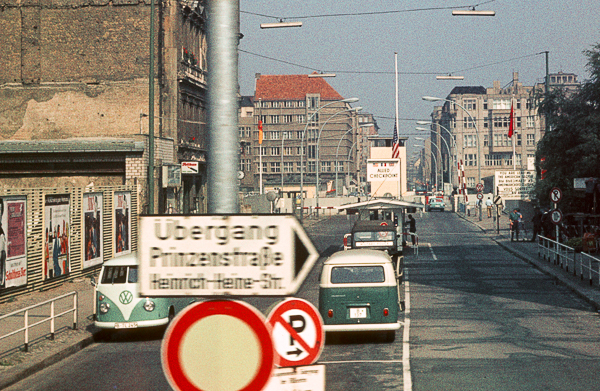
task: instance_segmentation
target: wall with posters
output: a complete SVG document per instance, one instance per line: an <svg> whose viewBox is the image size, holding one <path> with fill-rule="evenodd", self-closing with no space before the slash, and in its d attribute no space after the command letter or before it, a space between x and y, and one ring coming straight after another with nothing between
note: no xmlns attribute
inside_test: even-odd
<svg viewBox="0 0 600 391"><path fill-rule="evenodd" d="M127 186L108 186L92 188L62 188L14 189L0 188L0 304L14 296L41 289L48 289L74 278L97 273L102 263L118 253L137 251L138 190Z"/></svg>

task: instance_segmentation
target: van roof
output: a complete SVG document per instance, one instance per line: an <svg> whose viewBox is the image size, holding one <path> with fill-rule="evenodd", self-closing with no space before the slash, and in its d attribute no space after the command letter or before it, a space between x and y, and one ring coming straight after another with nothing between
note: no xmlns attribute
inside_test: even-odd
<svg viewBox="0 0 600 391"><path fill-rule="evenodd" d="M138 265L137 254L137 252L133 252L126 254L117 256L117 257L112 258L104 263L105 266L127 266Z"/></svg>
<svg viewBox="0 0 600 391"><path fill-rule="evenodd" d="M351 250L340 251L335 253L328 258L325 262L326 265L333 264L350 264L379 263L377 264L386 263L391 263L391 258L386 252L378 250L368 249L349 249Z"/></svg>

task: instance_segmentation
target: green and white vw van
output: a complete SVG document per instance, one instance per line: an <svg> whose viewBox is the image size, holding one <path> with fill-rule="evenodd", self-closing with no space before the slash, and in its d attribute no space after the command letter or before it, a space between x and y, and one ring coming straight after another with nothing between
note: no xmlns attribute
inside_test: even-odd
<svg viewBox="0 0 600 391"><path fill-rule="evenodd" d="M137 252L116 257L104 263L101 270L98 283L92 282L95 287L95 326L104 329L129 329L167 325L179 311L196 300L188 298L160 298L140 297L138 293L138 267Z"/></svg>
<svg viewBox="0 0 600 391"><path fill-rule="evenodd" d="M324 322L324 331L329 332L375 331L385 331L385 338L389 343L395 340L395 331L399 329L398 315L400 306L398 292L399 271L394 269L391 258L386 252L369 249L351 249L335 253L326 260L322 270L319 295L319 311Z"/></svg>

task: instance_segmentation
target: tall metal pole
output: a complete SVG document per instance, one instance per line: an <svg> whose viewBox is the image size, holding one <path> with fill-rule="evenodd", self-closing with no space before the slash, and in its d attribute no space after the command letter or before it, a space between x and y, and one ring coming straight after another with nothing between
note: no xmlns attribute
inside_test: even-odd
<svg viewBox="0 0 600 391"><path fill-rule="evenodd" d="M149 118L148 161L148 213L153 215L154 211L154 76L154 34L155 0L150 0L150 27L149 50Z"/></svg>
<svg viewBox="0 0 600 391"><path fill-rule="evenodd" d="M399 126L399 101L398 103L399 96L398 77L397 52L394 53L395 59L395 127L397 134L400 132ZM402 195L401 190L401 179L399 174L398 179L398 183L397 187L398 193L398 199L400 199Z"/></svg>
<svg viewBox="0 0 600 391"><path fill-rule="evenodd" d="M546 68L545 89L545 99L547 99L549 94L549 51L545 51L545 58ZM545 131L547 132L549 127L548 126L548 121L546 117L545 124Z"/></svg>
<svg viewBox="0 0 600 391"><path fill-rule="evenodd" d="M238 72L238 59L237 50L239 38L239 0L228 1L208 1L208 70L208 136L209 141L208 162L208 213L239 213L237 170L239 165L238 103L237 98Z"/></svg>

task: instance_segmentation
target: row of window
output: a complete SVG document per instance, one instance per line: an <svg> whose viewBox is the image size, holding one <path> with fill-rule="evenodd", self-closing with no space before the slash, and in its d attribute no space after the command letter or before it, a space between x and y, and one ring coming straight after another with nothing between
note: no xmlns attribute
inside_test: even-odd
<svg viewBox="0 0 600 391"><path fill-rule="evenodd" d="M284 140L295 139L299 140L302 139L303 130L299 130L295 131L263 131L263 140ZM319 129L307 129L305 137L305 140L317 140L319 132ZM250 138L252 131L250 127L239 127L239 137L242 139L246 138ZM258 139L258 130L255 130L255 138Z"/></svg>
<svg viewBox="0 0 600 391"><path fill-rule="evenodd" d="M494 153L492 154L484 154L484 160L485 158L484 166L513 166L513 153ZM465 154L464 159L464 165L466 166L473 167L477 166L477 154ZM517 166L522 166L522 161L521 154L515 154L515 161ZM532 154L527 154L527 158L532 158L536 155Z"/></svg>
<svg viewBox="0 0 600 391"><path fill-rule="evenodd" d="M337 167L338 174L344 172L344 162L340 161L336 162L327 161L323 161L319 163L320 168L320 172L335 172L333 167ZM262 162L262 173L281 173L281 169L282 167L281 162ZM296 162L283 162L283 173L300 173L300 164ZM252 172L252 159L240 159L240 170L246 172ZM316 161L308 161L306 164L306 172L316 172ZM259 173L259 164L256 164L256 173Z"/></svg>
<svg viewBox="0 0 600 391"><path fill-rule="evenodd" d="M493 134L493 146L496 147L508 146L512 146L512 142L513 138L516 139L516 146L522 146L522 134L516 134L511 138L509 138L507 133L503 134ZM467 148L470 147L477 147L477 134L463 134L463 147ZM532 147L536 145L535 134L531 133L526 135L526 145ZM484 147L490 146L489 139L489 135L485 134L483 137L483 143Z"/></svg>
<svg viewBox="0 0 600 391"><path fill-rule="evenodd" d="M305 100L295 101L264 101L260 100L255 102L255 108L278 108L282 107L289 108L293 108L297 107L301 108L305 107Z"/></svg>
<svg viewBox="0 0 600 391"><path fill-rule="evenodd" d="M483 106L483 110L488 110L491 102L491 106L493 110L506 110L511 108L511 102L514 102L514 109L521 109L522 106L521 99L513 100L509 98L496 98L491 100L484 99L482 104ZM463 99L463 105L467 110L472 111L477 111L477 99ZM525 100L525 105L526 109L532 109L532 101L529 99Z"/></svg>

